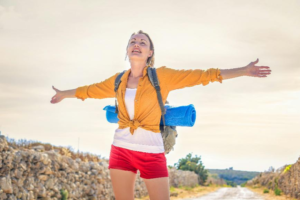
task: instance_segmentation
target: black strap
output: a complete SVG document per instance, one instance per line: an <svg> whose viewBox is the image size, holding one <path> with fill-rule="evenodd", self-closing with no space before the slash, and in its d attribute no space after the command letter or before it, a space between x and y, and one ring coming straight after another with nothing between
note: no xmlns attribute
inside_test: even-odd
<svg viewBox="0 0 300 200"><path fill-rule="evenodd" d="M116 77L115 82L114 88L115 94L117 95L117 91L119 86L121 82L121 78L126 71L125 69L123 72L122 72ZM115 109L116 107L115 112L116 113L118 113L117 98L118 97L116 96L115 101Z"/></svg>
<svg viewBox="0 0 300 200"><path fill-rule="evenodd" d="M163 121L164 127L165 129L165 121L164 116L166 113L165 107L164 106L160 89L159 82L156 71L156 69L151 67L148 67L147 71L149 79L152 85L155 89L157 94L158 99L162 114ZM115 81L115 85L114 90L117 95L117 92L116 92L121 82L121 78L126 71L125 69L124 71L119 74L116 78ZM115 113L118 113L117 98L116 96L115 102L115 106L116 108Z"/></svg>
<svg viewBox="0 0 300 200"><path fill-rule="evenodd" d="M157 76L156 69L151 67L150 66L147 70L149 79L150 79L151 84L152 84L156 91L158 99L162 114L163 122L165 128L165 122L164 115L166 112L162 99L159 83L158 77Z"/></svg>

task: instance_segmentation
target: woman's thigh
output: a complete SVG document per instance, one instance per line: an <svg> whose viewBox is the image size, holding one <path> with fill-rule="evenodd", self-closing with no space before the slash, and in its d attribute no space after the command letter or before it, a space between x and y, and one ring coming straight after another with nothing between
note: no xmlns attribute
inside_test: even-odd
<svg viewBox="0 0 300 200"><path fill-rule="evenodd" d="M133 200L134 198L134 188L136 179L137 169L132 166L130 160L130 156L129 152L125 149L120 148L113 145L111 145L111 149L109 161L109 165L108 167L110 171L111 180L116 200Z"/></svg>
<svg viewBox="0 0 300 200"><path fill-rule="evenodd" d="M145 182L148 192L150 199L151 200L168 200L170 199L169 188L169 177L162 177L162 178L144 179L142 180Z"/></svg>
<svg viewBox="0 0 300 200"><path fill-rule="evenodd" d="M110 168L110 175L114 193L116 200L134 200L134 189L136 178L136 174L130 171L127 171L119 169L114 169Z"/></svg>
<svg viewBox="0 0 300 200"><path fill-rule="evenodd" d="M164 153L152 153L134 152L132 158L135 168L137 168L140 172L140 177L144 179L150 179L167 177L169 176L168 172L167 161L165 156Z"/></svg>
<svg viewBox="0 0 300 200"><path fill-rule="evenodd" d="M133 154L134 156L134 160L136 164L136 167L140 170L141 174L140 177L142 178L146 185L150 199L151 200L168 200L170 199L169 188L169 175L167 165L167 161L164 153L151 153L141 154L138 152Z"/></svg>

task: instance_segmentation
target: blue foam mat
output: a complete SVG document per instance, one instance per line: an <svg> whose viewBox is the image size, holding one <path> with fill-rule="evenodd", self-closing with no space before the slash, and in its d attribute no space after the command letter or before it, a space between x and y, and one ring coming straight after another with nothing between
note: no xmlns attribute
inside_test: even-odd
<svg viewBox="0 0 300 200"><path fill-rule="evenodd" d="M164 106L166 110L166 114L164 115L165 119L165 124L169 126L186 126L191 127L195 124L196 116L196 111L193 104L189 104L189 105L180 106L176 106L166 105ZM103 110L106 110L106 118L108 122L113 123L118 123L119 120L117 116L117 113L115 113L115 106L110 105L103 107ZM160 124L163 125L163 122L161 117L161 121Z"/></svg>

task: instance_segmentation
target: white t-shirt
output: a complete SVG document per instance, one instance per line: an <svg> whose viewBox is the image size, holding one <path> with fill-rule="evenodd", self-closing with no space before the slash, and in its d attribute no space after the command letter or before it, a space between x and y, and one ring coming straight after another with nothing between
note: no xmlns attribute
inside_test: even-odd
<svg viewBox="0 0 300 200"><path fill-rule="evenodd" d="M126 127L128 128L120 129L116 129L115 132L114 136L113 145L124 148L136 151L152 153L160 153L164 152L164 148L163 141L161 134L162 133L156 133L139 127L135 130L133 136L130 132L130 127ZM130 118L130 120L133 120L134 116L134 101L136 93L137 88L126 88L125 98L125 102L126 108Z"/></svg>

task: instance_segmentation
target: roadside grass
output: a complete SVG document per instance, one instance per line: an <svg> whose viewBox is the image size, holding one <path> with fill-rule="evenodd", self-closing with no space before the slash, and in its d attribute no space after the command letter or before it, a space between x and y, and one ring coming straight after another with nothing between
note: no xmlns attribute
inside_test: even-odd
<svg viewBox="0 0 300 200"><path fill-rule="evenodd" d="M256 185L250 186L246 185L245 187L256 193L260 195L266 200L296 200L298 199L288 196L290 195L285 195L279 188L275 188L275 190L270 189L264 186L262 186L259 184L254 184Z"/></svg>

